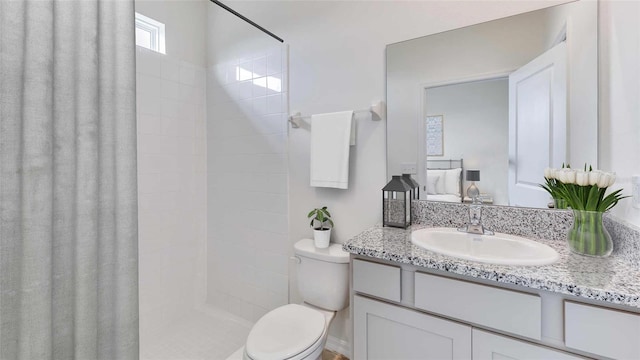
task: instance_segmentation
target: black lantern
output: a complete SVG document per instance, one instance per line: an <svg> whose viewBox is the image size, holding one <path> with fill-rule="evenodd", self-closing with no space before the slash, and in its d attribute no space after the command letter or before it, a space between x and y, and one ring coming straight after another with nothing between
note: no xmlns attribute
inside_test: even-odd
<svg viewBox="0 0 640 360"><path fill-rule="evenodd" d="M408 184L412 187L412 198L413 200L417 200L419 199L420 185L416 180L412 178L411 174L402 174L402 179Z"/></svg>
<svg viewBox="0 0 640 360"><path fill-rule="evenodd" d="M382 189L383 213L383 226L406 228L411 225L411 216L412 186L402 179L403 176L395 175L387 185Z"/></svg>

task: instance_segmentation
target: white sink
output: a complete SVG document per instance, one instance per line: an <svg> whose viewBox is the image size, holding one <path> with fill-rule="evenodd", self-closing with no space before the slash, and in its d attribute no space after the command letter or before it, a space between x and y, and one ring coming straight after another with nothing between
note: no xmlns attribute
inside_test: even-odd
<svg viewBox="0 0 640 360"><path fill-rule="evenodd" d="M547 245L518 236L498 233L494 235L478 235L461 232L451 228L428 228L412 231L411 238L412 243L421 248L446 255L472 261L505 265L545 265L553 263L558 260L559 256L557 252Z"/></svg>

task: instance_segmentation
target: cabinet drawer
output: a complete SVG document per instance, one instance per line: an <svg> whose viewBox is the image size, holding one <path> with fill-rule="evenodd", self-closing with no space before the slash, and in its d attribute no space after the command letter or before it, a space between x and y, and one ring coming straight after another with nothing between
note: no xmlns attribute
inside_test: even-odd
<svg viewBox="0 0 640 360"><path fill-rule="evenodd" d="M599 355L619 359L640 359L640 315L611 309L565 301L564 305L565 317L565 343L567 347L580 350Z"/></svg>
<svg viewBox="0 0 640 360"><path fill-rule="evenodd" d="M464 360L471 359L471 327L451 321L432 316L398 306L355 295L353 303L354 335L353 344L354 348L353 359L403 360L408 359L435 360L455 359Z"/></svg>
<svg viewBox="0 0 640 360"><path fill-rule="evenodd" d="M526 359L531 360L535 359L548 360L577 360L582 358L568 353L522 341L476 329L473 329L472 334L473 339L472 356L473 360L494 359Z"/></svg>
<svg viewBox="0 0 640 360"><path fill-rule="evenodd" d="M401 300L401 268L395 266L379 264L355 259L353 262L353 288L355 291L398 302Z"/></svg>
<svg viewBox="0 0 640 360"><path fill-rule="evenodd" d="M465 321L538 340L541 340L541 301L539 296L463 281L450 279L443 277L415 272L415 307Z"/></svg>

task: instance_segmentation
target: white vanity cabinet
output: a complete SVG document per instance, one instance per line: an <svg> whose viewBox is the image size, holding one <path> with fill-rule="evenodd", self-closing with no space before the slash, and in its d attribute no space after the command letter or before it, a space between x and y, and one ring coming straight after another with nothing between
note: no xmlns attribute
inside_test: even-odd
<svg viewBox="0 0 640 360"><path fill-rule="evenodd" d="M390 360L411 359L437 360L456 359L471 359L471 326L466 325L422 313L399 306L359 296L355 296L353 300L354 334L355 334L353 359L386 359Z"/></svg>
<svg viewBox="0 0 640 360"><path fill-rule="evenodd" d="M413 266L359 256L352 258L352 283L353 351L352 358L357 360L374 359L402 360L409 359L556 359L561 360L595 358L640 359L640 314L636 311L625 311L608 304L576 302L576 298L513 285L507 286Z"/></svg>

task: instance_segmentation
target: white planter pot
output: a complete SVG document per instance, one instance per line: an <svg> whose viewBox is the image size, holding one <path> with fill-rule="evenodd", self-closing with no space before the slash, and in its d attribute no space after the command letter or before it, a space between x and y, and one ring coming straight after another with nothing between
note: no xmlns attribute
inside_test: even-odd
<svg viewBox="0 0 640 360"><path fill-rule="evenodd" d="M318 248L326 248L329 246L330 240L331 229L325 230L318 230L314 229L314 245Z"/></svg>

